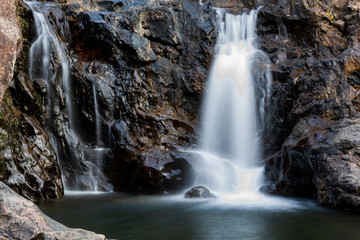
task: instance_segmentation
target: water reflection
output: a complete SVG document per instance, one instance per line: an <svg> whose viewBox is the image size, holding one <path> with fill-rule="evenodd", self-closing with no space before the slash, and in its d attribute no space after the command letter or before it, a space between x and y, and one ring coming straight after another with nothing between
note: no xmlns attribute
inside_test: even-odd
<svg viewBox="0 0 360 240"><path fill-rule="evenodd" d="M360 216L321 208L311 201L284 199L271 197L261 202L231 202L219 200L192 200L184 199L180 196L162 197L136 197L113 193L113 194L69 196L64 199L41 202L39 206L45 213L68 226L84 228L104 234L111 239L154 239L158 240L165 239L177 239L181 240L204 239L208 240L227 239L279 240L284 239L360 239L360 233L358 229L360 222Z"/></svg>

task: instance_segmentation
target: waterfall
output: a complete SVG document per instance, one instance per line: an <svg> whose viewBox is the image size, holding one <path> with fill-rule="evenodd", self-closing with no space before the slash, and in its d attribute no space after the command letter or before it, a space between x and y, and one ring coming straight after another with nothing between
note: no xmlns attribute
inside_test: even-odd
<svg viewBox="0 0 360 240"><path fill-rule="evenodd" d="M33 14L36 31L36 39L31 46L29 54L29 76L33 81L37 80L44 81L47 86L47 107L46 114L47 128L50 138L50 142L56 153L62 174L65 192L72 190L79 190L96 191L100 190L112 191L112 185L107 183L107 179L102 172L102 162L106 148L99 147L102 145L102 133L98 102L95 84L93 84L94 109L96 133L94 146L87 146L79 135L80 133L79 127L75 120L76 113L71 88L69 58L67 53L65 44L60 41L51 27L48 19L43 10L38 2L24 1L29 7ZM65 118L57 116L60 112L60 104L63 98L67 109L67 120L57 120ZM56 66L52 66L53 61L61 65L61 73L56 72ZM58 74L61 74L61 87L59 87L56 81ZM64 150L64 145L68 145L68 150ZM64 151L69 151L65 157ZM77 173L81 171L81 176ZM75 177L70 175L75 173ZM58 90L62 88L62 92Z"/></svg>
<svg viewBox="0 0 360 240"><path fill-rule="evenodd" d="M51 53L52 46L56 52L56 55L61 65L62 75L62 84L63 84L66 96L66 103L68 110L69 125L72 125L74 121L74 115L71 100L70 86L69 63L67 56L58 39L53 31L50 26L45 16L41 13L36 10L36 2L25 1L31 10L33 14L35 25L37 38L31 46L29 56L29 75L32 80L42 80L49 84L49 73ZM48 93L52 93L49 90Z"/></svg>
<svg viewBox="0 0 360 240"><path fill-rule="evenodd" d="M261 136L264 126L264 116L271 85L271 76L269 70L269 61L266 55L256 46L256 26L257 10L252 10L249 14L235 15L227 13L222 9L217 9L219 35L216 46L216 54L210 72L205 96L201 122L200 151L200 163L195 167L197 171L197 184L204 185L217 192L237 192L243 195L240 199L256 199L254 192L258 186L256 180L261 170ZM242 194L250 191L251 196Z"/></svg>

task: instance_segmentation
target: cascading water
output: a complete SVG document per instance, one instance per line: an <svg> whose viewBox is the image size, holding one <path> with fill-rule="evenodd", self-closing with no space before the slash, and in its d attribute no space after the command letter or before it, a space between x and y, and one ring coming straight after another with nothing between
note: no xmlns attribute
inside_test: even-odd
<svg viewBox="0 0 360 240"><path fill-rule="evenodd" d="M51 27L46 15L42 11L38 2L25 1L33 13L36 31L36 39L30 48L29 59L29 76L33 81L38 80L45 82L47 86L47 127L51 143L58 157L63 179L65 191L74 190L98 191L101 184L103 190L112 191L112 185L106 182L106 178L102 172L102 161L104 153L104 148L99 148L102 144L101 135L101 126L98 102L95 85L93 85L94 109L96 131L95 142L93 147L86 146L78 134L80 131L75 120L76 117L75 106L72 100L69 60L70 59L66 53L66 46L60 41ZM64 163L65 159L61 146L61 142L58 138L59 134L65 136L64 138L72 153L72 157L76 163L75 165L82 169L83 174L72 178L64 177L64 175L69 175ZM55 112L59 112L59 102L62 101L56 98L64 99L67 110L67 126L56 126ZM63 94L54 92L59 90L56 80L58 74L61 74L61 87L63 90ZM52 65L52 57L61 65L61 72L56 71Z"/></svg>
<svg viewBox="0 0 360 240"><path fill-rule="evenodd" d="M214 191L237 193L237 199L252 200L258 199L256 192L258 175L262 170L261 165L261 154L260 139L264 124L264 114L267 96L269 96L271 80L269 69L269 61L266 55L256 47L256 24L257 10L252 10L249 14L235 15L226 13L224 9L217 9L219 34L216 47L216 54L209 76L201 123L202 128L200 150L201 160L197 169L197 184L205 185Z"/></svg>

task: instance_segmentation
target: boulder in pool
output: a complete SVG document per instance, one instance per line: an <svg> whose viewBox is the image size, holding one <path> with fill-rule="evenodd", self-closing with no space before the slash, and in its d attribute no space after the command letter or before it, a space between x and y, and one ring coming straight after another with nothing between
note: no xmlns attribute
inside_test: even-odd
<svg viewBox="0 0 360 240"><path fill-rule="evenodd" d="M215 195L210 192L210 190L203 186L196 186L192 188L185 193L185 198L215 198Z"/></svg>

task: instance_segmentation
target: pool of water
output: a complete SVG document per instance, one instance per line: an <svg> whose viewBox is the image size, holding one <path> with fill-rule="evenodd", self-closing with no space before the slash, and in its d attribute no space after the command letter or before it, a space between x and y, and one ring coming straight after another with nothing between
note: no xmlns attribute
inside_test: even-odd
<svg viewBox="0 0 360 240"><path fill-rule="evenodd" d="M41 210L51 217L69 227L78 228L83 228L106 235L110 239L136 240L140 239L155 240L180 240L203 239L207 240L228 239L267 240L277 240L288 239L292 240L323 239L338 239L351 240L360 239L360 216L354 214L321 208L310 200L288 199L273 197L266 197L264 201L251 202L243 202L227 201L219 199L207 200L195 200L185 199L181 196L133 196L117 193L109 194L75 195L67 195L64 199L56 200L47 200L38 204Z"/></svg>

